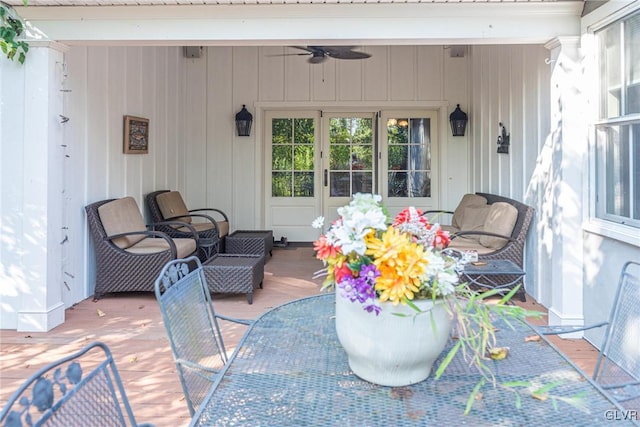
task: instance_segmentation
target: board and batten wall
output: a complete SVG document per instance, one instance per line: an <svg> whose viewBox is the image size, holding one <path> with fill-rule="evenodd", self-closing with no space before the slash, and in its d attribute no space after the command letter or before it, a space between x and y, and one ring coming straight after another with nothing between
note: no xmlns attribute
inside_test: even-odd
<svg viewBox="0 0 640 427"><path fill-rule="evenodd" d="M280 55L296 51L285 47L205 47L200 58L185 58L181 47L136 47L72 46L64 55L64 115L70 118L63 128L65 155L62 192L49 191L62 213L60 223L52 226L66 229L68 244L61 267L52 269L61 276L59 293L67 307L93 294L95 262L83 206L102 199L133 196L145 214L144 197L148 192L167 188L181 191L189 208L216 206L229 214L233 229L261 228L264 223L264 166L260 112L270 108L374 107L389 108L442 107L438 177L441 209L453 209L463 194L470 191L489 191L527 201L532 201L529 186L548 127L548 68L544 63L546 49L541 46L468 46L464 57L451 57L446 46L366 46L361 49L373 55L365 61L328 61L319 65L308 65L305 57ZM150 118L149 155L124 155L122 148L124 114ZM447 117L458 102L471 117L466 137L451 137ZM234 117L244 103L255 115L251 137L236 137ZM504 121L513 137L509 156L495 154L498 121Z"/></svg>
<svg viewBox="0 0 640 427"><path fill-rule="evenodd" d="M553 249L542 245L543 239L553 233L552 224L545 215L551 202L543 200L549 187L553 184L554 166L549 155L554 143L550 135L551 127L550 86L552 65L548 60L551 52L542 45L502 45L498 46L474 46L472 50L470 70L471 101L469 171L471 192L479 191L498 194L522 201L536 209L527 240L525 262L527 292L543 303L551 303L551 259ZM509 154L497 154L497 138L499 134L499 123L503 124L510 135Z"/></svg>

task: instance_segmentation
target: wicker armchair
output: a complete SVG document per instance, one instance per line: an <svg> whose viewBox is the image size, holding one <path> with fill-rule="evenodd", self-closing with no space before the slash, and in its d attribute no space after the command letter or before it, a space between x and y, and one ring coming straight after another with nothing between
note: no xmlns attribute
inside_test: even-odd
<svg viewBox="0 0 640 427"><path fill-rule="evenodd" d="M95 246L96 262L96 277L94 298L99 299L104 293L138 291L153 292L155 279L166 263L177 258L185 258L197 251L197 242L195 230L192 230L192 238L180 238L174 239L162 232L148 230L135 200L131 196L119 199L112 199L95 202L85 207L89 229Z"/></svg>
<svg viewBox="0 0 640 427"><path fill-rule="evenodd" d="M524 262L524 250L526 239L533 217L534 212L533 208L518 201L501 196L487 193L466 194L454 212L431 210L424 212L424 216L435 217L439 222L445 214L452 215L451 224L441 227L446 231L450 231L451 241L448 250L459 251L460 257L462 252L473 251L477 253L479 261L510 260L522 269ZM512 222L507 221L505 216L497 216L493 222L498 223L498 228L503 228L501 233L490 232L486 228L485 220L492 204L500 204L510 209L513 215ZM491 278L498 285L512 282L514 277L497 275ZM521 299L525 301L525 289L523 285L518 293ZM470 218L469 212L475 212L478 217ZM504 227L511 229L509 233L504 232ZM480 215L484 209L484 218Z"/></svg>
<svg viewBox="0 0 640 427"><path fill-rule="evenodd" d="M433 210L426 211L423 215L435 217L439 221L445 213L452 215L452 224L441 226L444 230L450 232L452 241L449 247L460 251L471 250L477 251L479 260L482 261L507 259L512 261L522 269L523 265L524 247L534 212L533 208L518 201L501 196L487 193L475 193L475 195L467 195L454 212ZM469 221L465 214L465 208L482 208L483 206L474 203L474 198L483 198L482 202L486 208L495 203L505 203L512 206L516 214L509 234L505 235L488 232L482 226L484 218ZM491 245L484 246L477 242L464 238L471 236L480 237L484 236L498 239L503 242L495 246ZM467 223L476 224L478 227L460 228L461 221L460 217L465 218ZM465 199L470 201L465 203Z"/></svg>
<svg viewBox="0 0 640 427"><path fill-rule="evenodd" d="M188 224L195 228L199 236L201 250L199 254L200 259L204 261L218 252L224 252L225 237L229 234L229 221L227 215L221 210L214 208L202 208L189 210L186 205L179 191L160 190L150 193L146 197L146 201L152 221L156 223L166 221L179 221L184 224L175 224L168 226L160 226L155 229L166 233L172 237L186 237L190 232L184 225Z"/></svg>

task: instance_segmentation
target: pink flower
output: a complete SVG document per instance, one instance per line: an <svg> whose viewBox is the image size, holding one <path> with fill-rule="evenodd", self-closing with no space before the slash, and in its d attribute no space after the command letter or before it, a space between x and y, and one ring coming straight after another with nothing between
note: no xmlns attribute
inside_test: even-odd
<svg viewBox="0 0 640 427"><path fill-rule="evenodd" d="M331 245L327 240L325 235L321 235L319 239L314 242L314 249L316 252L316 258L318 259L325 260L331 258L335 258L338 254L341 248Z"/></svg>

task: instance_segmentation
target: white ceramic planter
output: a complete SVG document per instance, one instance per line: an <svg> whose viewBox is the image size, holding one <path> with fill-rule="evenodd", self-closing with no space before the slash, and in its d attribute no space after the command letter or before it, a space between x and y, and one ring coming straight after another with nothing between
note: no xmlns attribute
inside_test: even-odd
<svg viewBox="0 0 640 427"><path fill-rule="evenodd" d="M382 312L377 316L362 309L360 303L354 303L336 293L336 328L338 337L348 356L349 366L358 377L373 383L386 386L403 386L420 382L430 375L433 364L445 347L450 335L452 321L443 303L438 300L435 304L430 300L413 301L421 310L429 312L415 316L416 311L408 306L400 304L394 306L388 302L382 303ZM399 317L392 313L405 313L410 317Z"/></svg>

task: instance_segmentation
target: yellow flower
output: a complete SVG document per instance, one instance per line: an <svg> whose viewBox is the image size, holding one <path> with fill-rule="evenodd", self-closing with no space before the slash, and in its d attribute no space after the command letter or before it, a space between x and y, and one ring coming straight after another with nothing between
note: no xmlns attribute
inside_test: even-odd
<svg viewBox="0 0 640 427"><path fill-rule="evenodd" d="M420 277L425 273L428 262L425 255L423 246L412 242L409 236L389 226L380 239L371 235L366 238L367 248L366 254L372 257L381 274L376 281L375 288L379 293L379 298L381 302L389 300L394 304L404 300L412 300L415 292L419 292L420 282Z"/></svg>

